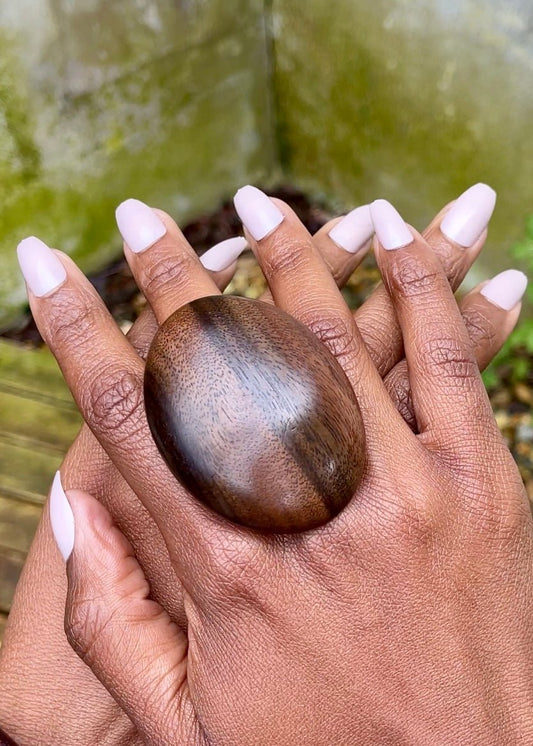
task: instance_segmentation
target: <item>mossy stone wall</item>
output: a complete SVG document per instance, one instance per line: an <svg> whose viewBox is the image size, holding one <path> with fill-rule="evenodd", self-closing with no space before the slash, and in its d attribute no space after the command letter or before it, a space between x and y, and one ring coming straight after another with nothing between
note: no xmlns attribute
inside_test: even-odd
<svg viewBox="0 0 533 746"><path fill-rule="evenodd" d="M122 250L114 222L114 207L125 198L134 196L172 212L181 221L217 206L219 200L247 181L264 182L274 170L269 71L262 0L52 0L3 0L0 6L0 327L12 323L26 299L14 252L18 240L31 233L71 254L87 272L103 264Z"/></svg>
<svg viewBox="0 0 533 746"><path fill-rule="evenodd" d="M533 212L533 3L527 0L338 0L273 0L276 47L276 84L279 132L284 167L291 181L312 192L334 199L342 209L383 197L390 199L415 226L422 227L447 202L476 181L486 181L497 190L499 197L487 247L478 268L478 276L509 266L508 247L524 231L524 218Z"/></svg>

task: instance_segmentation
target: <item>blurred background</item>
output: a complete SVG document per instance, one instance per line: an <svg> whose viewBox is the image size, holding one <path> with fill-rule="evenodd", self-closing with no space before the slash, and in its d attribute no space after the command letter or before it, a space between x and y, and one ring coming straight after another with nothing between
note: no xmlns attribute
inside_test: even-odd
<svg viewBox="0 0 533 746"><path fill-rule="evenodd" d="M421 229L445 203L479 180L487 182L498 191L498 203L483 256L467 280L468 285L513 265L533 275L533 5L527 0L275 0L4 0L0 3L0 331L11 338L0 339L0 630L52 476L80 421L49 353L20 332L28 326L25 293L13 250L20 239L31 233L72 255L84 270L100 278L122 253L113 213L118 202L133 196L168 210L180 224L190 223L197 232L240 185L250 182L271 189L283 184L308 203L310 215L337 213L382 196L393 202L408 221ZM498 421L516 457L531 495L533 308L530 298L518 330L486 377Z"/></svg>

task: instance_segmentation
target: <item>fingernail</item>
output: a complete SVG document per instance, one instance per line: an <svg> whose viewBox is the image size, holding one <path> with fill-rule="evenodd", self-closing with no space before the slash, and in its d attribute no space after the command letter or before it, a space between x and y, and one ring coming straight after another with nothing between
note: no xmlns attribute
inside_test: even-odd
<svg viewBox="0 0 533 746"><path fill-rule="evenodd" d="M478 183L467 190L457 199L445 216L441 223L440 231L453 241L466 248L472 246L478 239L486 228L493 213L496 201L496 192L486 184Z"/></svg>
<svg viewBox="0 0 533 746"><path fill-rule="evenodd" d="M255 240L260 240L266 236L281 224L284 218L283 214L270 199L269 197L260 190L253 186L247 185L237 191L234 198L234 203L237 213L243 224Z"/></svg>
<svg viewBox="0 0 533 746"><path fill-rule="evenodd" d="M220 271L226 269L235 261L248 245L247 240L243 237L235 237L223 241L217 244L208 250L200 257L200 261L205 269L212 271Z"/></svg>
<svg viewBox="0 0 533 746"><path fill-rule="evenodd" d="M60 472L57 471L54 478L50 494L49 509L50 518L53 534L57 545L65 561L67 561L73 551L75 530L73 513L62 486L61 481Z"/></svg>
<svg viewBox="0 0 533 746"><path fill-rule="evenodd" d="M378 239L384 248L388 250L393 250L401 248L412 243L414 239L412 234L403 219L395 208L386 200L379 199L373 202L370 206L371 216L376 234Z"/></svg>
<svg viewBox="0 0 533 746"><path fill-rule="evenodd" d="M528 282L528 277L522 272L514 269L510 269L500 273L494 277L481 289L480 293L488 300L492 303L507 311L513 309L519 302L522 298L526 290Z"/></svg>
<svg viewBox="0 0 533 746"><path fill-rule="evenodd" d="M330 230L328 235L335 244L341 248L351 253L355 253L365 246L373 235L374 231L369 205L364 205L353 210L346 215Z"/></svg>
<svg viewBox="0 0 533 746"><path fill-rule="evenodd" d="M42 297L48 294L63 284L67 276L66 270L58 257L46 244L36 237L28 237L19 243L17 249L17 256L22 273L29 288L36 297Z"/></svg>
<svg viewBox="0 0 533 746"><path fill-rule="evenodd" d="M119 205L116 211L116 221L120 232L125 242L133 253L141 253L150 247L163 237L167 231L164 224L153 210L147 204L135 199L129 199Z"/></svg>

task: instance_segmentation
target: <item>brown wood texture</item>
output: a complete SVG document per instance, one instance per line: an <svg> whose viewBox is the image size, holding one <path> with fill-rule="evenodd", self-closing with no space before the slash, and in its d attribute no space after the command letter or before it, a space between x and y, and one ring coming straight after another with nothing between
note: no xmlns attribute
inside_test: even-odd
<svg viewBox="0 0 533 746"><path fill-rule="evenodd" d="M0 642L17 582L40 517L43 503L53 475L79 428L81 420L55 361L47 349L32 350L16 344L0 340Z"/></svg>
<svg viewBox="0 0 533 746"><path fill-rule="evenodd" d="M281 532L305 530L323 524L337 514L352 497L363 472L365 460L365 436L360 411L352 389L339 363L306 327L275 307L255 300L226 296L213 296L196 300L176 311L158 331L148 358L145 377L145 396L148 421L157 444L175 476L197 498L232 521L265 531Z"/></svg>
<svg viewBox="0 0 533 746"><path fill-rule="evenodd" d="M7 621L7 614L3 613L0 612L0 646L1 646Z"/></svg>

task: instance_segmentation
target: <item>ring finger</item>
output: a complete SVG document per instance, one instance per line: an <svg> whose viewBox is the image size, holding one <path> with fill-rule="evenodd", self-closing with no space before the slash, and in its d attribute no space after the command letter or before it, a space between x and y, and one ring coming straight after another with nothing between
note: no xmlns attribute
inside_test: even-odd
<svg viewBox="0 0 533 746"><path fill-rule="evenodd" d="M204 255L202 262L172 219L162 211L154 210L138 200L130 199L122 203L116 210L117 224L124 240L124 250L126 258L139 287L148 300L159 324L163 322L179 307L199 297L219 294L220 290L213 276L206 271L206 267L217 273L226 269L246 246L244 238L235 238L218 245ZM222 252L227 261L224 267L213 253L216 249L219 258Z"/></svg>

